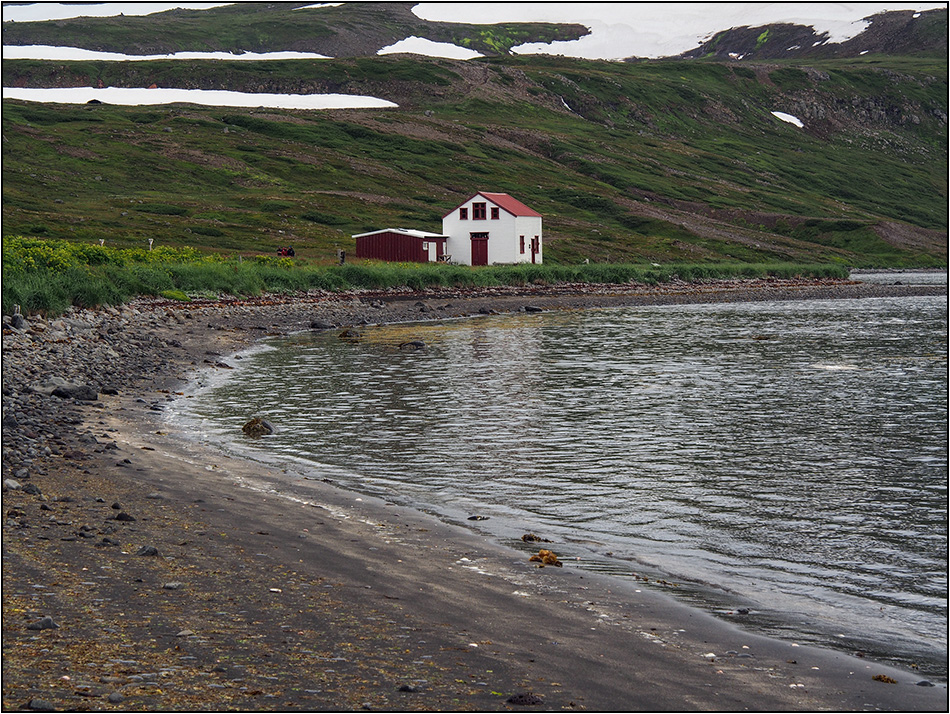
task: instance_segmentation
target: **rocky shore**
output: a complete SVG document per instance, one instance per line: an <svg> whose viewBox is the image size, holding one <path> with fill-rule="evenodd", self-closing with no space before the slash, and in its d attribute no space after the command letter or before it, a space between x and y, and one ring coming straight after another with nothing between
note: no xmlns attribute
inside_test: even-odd
<svg viewBox="0 0 950 714"><path fill-rule="evenodd" d="M659 286L591 286L331 293L183 303L143 299L115 309L73 310L59 318L3 317L3 709L317 710L702 709L945 709L947 687L918 685L923 677L878 663L752 636L665 597L565 568L538 568L526 558L417 512L302 479L280 494L274 491L277 470L225 457L180 438L160 418L182 383L199 370L227 370L233 353L267 335L508 312L675 303L946 294L946 286L864 284L847 281L755 280Z"/></svg>

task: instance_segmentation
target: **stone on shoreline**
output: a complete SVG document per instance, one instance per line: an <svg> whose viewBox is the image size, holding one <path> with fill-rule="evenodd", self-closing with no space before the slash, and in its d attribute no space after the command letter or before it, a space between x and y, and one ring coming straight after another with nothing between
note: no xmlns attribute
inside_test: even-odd
<svg viewBox="0 0 950 714"><path fill-rule="evenodd" d="M83 401L94 401L98 399L98 393L96 389L88 385L74 384L69 384L56 387L50 395L65 399L71 398Z"/></svg>
<svg viewBox="0 0 950 714"><path fill-rule="evenodd" d="M276 429L267 421L259 417L254 417L241 428L244 434L250 437L258 437L266 435L270 435L276 433Z"/></svg>
<svg viewBox="0 0 950 714"><path fill-rule="evenodd" d="M46 616L26 626L28 630L42 630L59 628L60 627L50 616Z"/></svg>

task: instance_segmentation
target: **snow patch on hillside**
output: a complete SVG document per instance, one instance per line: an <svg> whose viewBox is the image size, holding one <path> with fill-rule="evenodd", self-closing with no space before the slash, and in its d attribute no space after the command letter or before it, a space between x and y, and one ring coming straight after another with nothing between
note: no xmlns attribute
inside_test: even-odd
<svg viewBox="0 0 950 714"><path fill-rule="evenodd" d="M40 45L21 46L5 45L3 49L3 59L60 60L140 61L157 60L241 60L248 61L300 59L333 59L321 54L289 51L262 53L245 52L240 54L234 54L227 52L182 52L160 55L127 55L119 53L86 50L81 48Z"/></svg>
<svg viewBox="0 0 950 714"><path fill-rule="evenodd" d="M480 53L454 44L437 42L428 39L412 36L378 50L377 54L381 55L401 53L411 53L425 56L464 60L485 56Z"/></svg>
<svg viewBox="0 0 950 714"><path fill-rule="evenodd" d="M777 111L772 111L771 114L780 120L784 122L790 123L800 128L804 126L800 119L792 115L785 113Z"/></svg>
<svg viewBox="0 0 950 714"><path fill-rule="evenodd" d="M175 9L204 10L234 4L206 2L188 3L129 2L125 3L47 3L43 2L21 5L3 5L3 21L28 22L67 19L79 17L112 17L121 15L141 16L164 12Z"/></svg>
<svg viewBox="0 0 950 714"><path fill-rule="evenodd" d="M223 107L259 107L293 109L317 109L381 108L398 107L395 103L369 96L330 94L299 95L291 94L248 93L220 90L153 89L107 87L103 88L23 88L3 87L2 94L4 99L9 98L35 102L82 104L97 100L105 104L140 106L181 103Z"/></svg>
<svg viewBox="0 0 950 714"><path fill-rule="evenodd" d="M639 2L503 3L499 2L453 3L423 2L412 9L420 19L478 24L494 24L504 22L543 22L584 24L592 32L579 40L524 44L511 50L520 54L557 54L576 58L617 60L632 57L655 58L674 56L695 48L721 31L744 26L754 27L777 23L790 23L812 27L817 34L827 33L829 42L843 42L859 34L869 25L864 18L888 10L925 10L946 7L946 3L897 2L820 3L710 2Z"/></svg>

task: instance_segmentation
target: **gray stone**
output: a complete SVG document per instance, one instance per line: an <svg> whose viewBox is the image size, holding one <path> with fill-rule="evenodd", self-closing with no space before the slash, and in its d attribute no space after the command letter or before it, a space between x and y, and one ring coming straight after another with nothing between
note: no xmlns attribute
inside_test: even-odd
<svg viewBox="0 0 950 714"><path fill-rule="evenodd" d="M108 701L113 704L117 704L123 702L125 698L121 693L117 692L113 692L108 695Z"/></svg>
<svg viewBox="0 0 950 714"><path fill-rule="evenodd" d="M46 616L26 626L28 630L42 630L59 628L59 625L53 621L52 617Z"/></svg>
<svg viewBox="0 0 950 714"><path fill-rule="evenodd" d="M85 401L94 401L98 399L98 394L97 390L88 385L67 384L56 387L52 390L51 395L61 398L70 398Z"/></svg>
<svg viewBox="0 0 950 714"><path fill-rule="evenodd" d="M544 703L542 698L530 692L523 692L511 696L505 701L509 704L523 706L530 706L539 705Z"/></svg>
<svg viewBox="0 0 950 714"><path fill-rule="evenodd" d="M276 429L267 421L259 417L254 417L241 428L244 434L250 437L258 437L275 433Z"/></svg>
<svg viewBox="0 0 950 714"><path fill-rule="evenodd" d="M47 700L40 699L31 699L28 706L30 710L35 711L51 712L56 711L55 705Z"/></svg>
<svg viewBox="0 0 950 714"><path fill-rule="evenodd" d="M156 556L160 553L157 548L151 545L145 545L140 548L135 554L137 556Z"/></svg>
<svg viewBox="0 0 950 714"><path fill-rule="evenodd" d="M3 491L14 490L21 490L21 484L15 480L10 478L3 480L2 489Z"/></svg>

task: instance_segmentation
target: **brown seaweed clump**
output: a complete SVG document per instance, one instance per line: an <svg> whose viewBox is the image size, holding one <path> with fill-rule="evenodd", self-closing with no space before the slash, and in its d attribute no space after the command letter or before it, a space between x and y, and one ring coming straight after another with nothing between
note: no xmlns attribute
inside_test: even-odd
<svg viewBox="0 0 950 714"><path fill-rule="evenodd" d="M538 553L533 555L529 558L529 562L539 562L542 564L538 567L543 567L546 565L551 565L557 567L563 567L563 565L554 552L546 549L540 549Z"/></svg>

